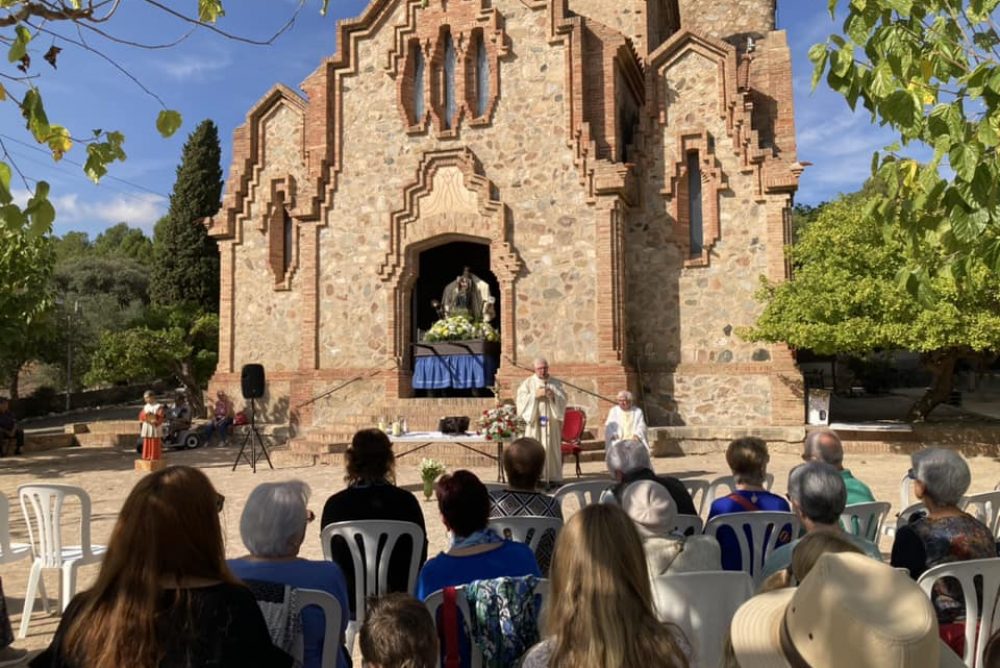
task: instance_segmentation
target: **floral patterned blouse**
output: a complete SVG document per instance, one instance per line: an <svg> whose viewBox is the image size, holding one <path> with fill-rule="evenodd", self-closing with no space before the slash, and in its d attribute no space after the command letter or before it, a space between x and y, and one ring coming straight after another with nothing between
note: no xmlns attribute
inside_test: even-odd
<svg viewBox="0 0 1000 668"><path fill-rule="evenodd" d="M941 564L976 559L997 557L996 541L988 528L983 523L969 515L964 513L960 515L934 518L922 517L899 529L892 548L891 565L908 569L912 578L916 580L928 569ZM935 583L932 598L940 623L950 623L963 620L965 616L965 604L960 584L953 578L942 578Z"/></svg>

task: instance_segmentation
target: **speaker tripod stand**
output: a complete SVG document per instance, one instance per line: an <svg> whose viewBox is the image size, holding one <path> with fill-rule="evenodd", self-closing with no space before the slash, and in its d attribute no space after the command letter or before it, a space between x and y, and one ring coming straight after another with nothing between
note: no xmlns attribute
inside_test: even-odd
<svg viewBox="0 0 1000 668"><path fill-rule="evenodd" d="M231 470L235 471L243 458L251 467L253 473L255 473L258 459L257 447L259 447L270 468L274 468L263 440L255 424L255 417L256 399L250 398L250 421L239 452ZM250 449L249 455L245 453L249 443Z"/></svg>

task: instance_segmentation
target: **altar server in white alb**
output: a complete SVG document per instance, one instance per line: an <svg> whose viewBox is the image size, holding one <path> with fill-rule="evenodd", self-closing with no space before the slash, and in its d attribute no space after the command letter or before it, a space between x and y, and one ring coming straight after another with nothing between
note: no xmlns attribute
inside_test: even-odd
<svg viewBox="0 0 1000 668"><path fill-rule="evenodd" d="M566 395L561 383L549 376L549 364L544 358L539 358L534 361L534 375L522 382L517 391L517 409L519 416L526 421L525 436L537 439L547 451L543 477L547 485L562 482L562 466L561 445L562 427L567 401Z"/></svg>
<svg viewBox="0 0 1000 668"><path fill-rule="evenodd" d="M649 445L647 435L647 427L642 410L633 405L633 395L626 389L617 394L617 405L610 410L606 422L605 429L606 451L610 452L612 444L620 441L635 440L641 442L649 451Z"/></svg>

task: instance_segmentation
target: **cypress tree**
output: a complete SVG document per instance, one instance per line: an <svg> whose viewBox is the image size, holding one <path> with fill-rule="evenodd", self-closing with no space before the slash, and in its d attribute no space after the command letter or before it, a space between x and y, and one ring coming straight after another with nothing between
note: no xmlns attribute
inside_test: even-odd
<svg viewBox="0 0 1000 668"><path fill-rule="evenodd" d="M219 302L219 255L216 241L209 236L201 220L217 212L220 204L222 185L221 151L217 128L212 120L204 120L190 135L185 143L166 217L157 224L154 235L154 267L151 273L150 292L153 303L163 306L186 304L198 305L207 312L217 313Z"/></svg>

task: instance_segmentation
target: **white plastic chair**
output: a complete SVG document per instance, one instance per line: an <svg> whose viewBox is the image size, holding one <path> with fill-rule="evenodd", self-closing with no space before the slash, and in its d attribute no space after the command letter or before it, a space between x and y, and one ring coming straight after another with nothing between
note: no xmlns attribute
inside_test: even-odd
<svg viewBox="0 0 1000 668"><path fill-rule="evenodd" d="M849 533L877 543L882 531L883 523L891 508L891 504L887 502L865 502L846 506L841 516L841 525L844 530Z"/></svg>
<svg viewBox="0 0 1000 668"><path fill-rule="evenodd" d="M1000 558L990 558L947 563L931 568L921 575L917 583L929 596L936 581L944 577L954 578L960 583L965 601L965 651L963 659L967 668L991 668L984 665L983 655L986 644L1000 624L1000 606L997 605L1000 592ZM974 580L981 577L983 610L979 610L979 603ZM979 620L977 641L977 620Z"/></svg>
<svg viewBox="0 0 1000 668"><path fill-rule="evenodd" d="M570 483L559 488L553 495L562 508L568 496L576 499L579 508L592 504L599 503L603 492L613 487L614 482L610 480L589 480ZM564 517L568 514L564 511Z"/></svg>
<svg viewBox="0 0 1000 668"><path fill-rule="evenodd" d="M702 479L680 479L691 497L699 515L701 515L704 508L704 504L707 492L710 485L709 481Z"/></svg>
<svg viewBox="0 0 1000 668"><path fill-rule="evenodd" d="M8 500L4 494L0 494L0 564L12 563L20 560L29 557L31 553L31 545L23 543L12 543L10 533L10 509ZM44 600L45 595L43 590L42 595Z"/></svg>
<svg viewBox="0 0 1000 668"><path fill-rule="evenodd" d="M706 511L716 499L735 492L736 488L735 476L729 475L717 478L710 482L707 489L703 495L703 500L701 506L701 511ZM774 482L774 475L768 472L765 477L764 488L770 492ZM725 489L724 495L719 493Z"/></svg>
<svg viewBox="0 0 1000 668"><path fill-rule="evenodd" d="M720 572L697 572L661 575L653 578L652 585L655 608L658 618L662 621L676 624L683 632L691 645L699 667L712 668L722 665L724 646L732 619L737 609L753 595L754 587L752 579L747 573L740 571L724 571Z"/></svg>
<svg viewBox="0 0 1000 668"><path fill-rule="evenodd" d="M996 537L1000 523L1000 491L993 491L964 496L959 504L961 509L983 522L990 530L992 534Z"/></svg>
<svg viewBox="0 0 1000 668"><path fill-rule="evenodd" d="M321 668L336 668L341 645L340 638L340 626L345 612L336 598L327 592L319 590L293 587L267 581L249 579L244 582L254 595L260 607L270 632L272 641L281 646L285 638L288 621L286 614L273 615L274 609L268 604L282 602L282 607L291 599L294 603L294 607L291 611L299 615L308 607L318 607L323 612L324 620L323 649L320 662ZM304 646L303 623L298 623L298 632L292 640L292 645L289 651L296 660L296 665L301 665L304 659L305 648ZM282 598L278 599L272 592L282 591Z"/></svg>
<svg viewBox="0 0 1000 668"><path fill-rule="evenodd" d="M923 503L919 502L907 507L897 515L896 524L891 531L886 531L887 535L895 535L896 531L910 522L911 516L917 513L927 513L927 508Z"/></svg>
<svg viewBox="0 0 1000 668"><path fill-rule="evenodd" d="M420 558L423 548L425 537L423 530L414 523L391 520L358 520L332 523L324 527L321 532L321 544L325 560L332 560L331 544L333 537L339 536L346 542L352 557L355 587L355 618L349 622L347 629L346 644L348 651L353 652L354 640L364 621L365 601L369 595L380 596L388 592L388 577L390 557L397 542L403 536L410 536L413 545L407 582L407 593L414 593ZM380 551L379 544L384 536L384 546ZM357 545L357 537L361 537L362 547Z"/></svg>
<svg viewBox="0 0 1000 668"><path fill-rule="evenodd" d="M900 508L906 508L912 505L910 493L911 493L913 480L909 475L909 472L903 475L900 484Z"/></svg>
<svg viewBox="0 0 1000 668"><path fill-rule="evenodd" d="M689 535L687 531L691 530L690 535L702 534L704 525L700 516L696 515L677 514L675 521L674 533Z"/></svg>
<svg viewBox="0 0 1000 668"><path fill-rule="evenodd" d="M755 511L725 514L714 517L707 523L704 533L719 539L718 532L723 527L729 527L735 535L740 548L741 570L750 574L754 581L754 587L758 587L762 579L763 565L775 547L783 527L791 525L791 539L799 535L801 526L798 518L795 514L787 512ZM752 543L752 551L748 542L744 527L750 527Z"/></svg>
<svg viewBox="0 0 1000 668"><path fill-rule="evenodd" d="M464 594L465 585L455 586L456 592L456 606L463 621L461 627L465 633L467 641L471 649L470 668L482 668L484 659L481 651L472 639L470 633L471 613ZM443 603L443 590L439 590L430 594L423 603L430 613L437 629L438 623L438 612ZM535 595L541 597L541 603L537 613L537 617L539 624L539 637L541 637L541 629L542 613L549 589L548 579L539 579L534 590ZM442 656L444 652L443 643L440 643Z"/></svg>
<svg viewBox="0 0 1000 668"><path fill-rule="evenodd" d="M512 516L489 520L489 526L500 535L507 539L527 544L532 552L536 552L540 542L545 533L550 530L558 534L563 525L562 520L553 517L531 516Z"/></svg>
<svg viewBox="0 0 1000 668"><path fill-rule="evenodd" d="M80 487L52 484L31 484L19 486L18 491L21 507L27 525L33 560L27 586L21 623L18 638L26 637L35 598L39 588L44 593L41 576L43 569L57 569L61 570L60 591L60 611L65 610L76 589L76 576L78 567L100 561L107 547L91 544L90 528L91 516L91 503L89 495ZM63 546L61 525L63 504L67 497L79 498L81 508L80 529L80 545ZM47 599L43 598L43 607L48 614Z"/></svg>

